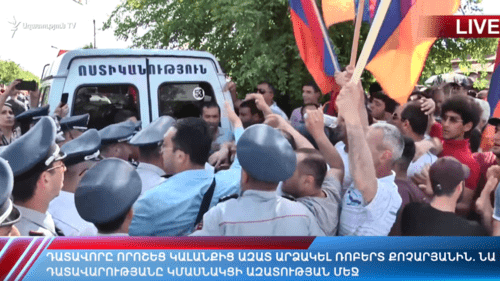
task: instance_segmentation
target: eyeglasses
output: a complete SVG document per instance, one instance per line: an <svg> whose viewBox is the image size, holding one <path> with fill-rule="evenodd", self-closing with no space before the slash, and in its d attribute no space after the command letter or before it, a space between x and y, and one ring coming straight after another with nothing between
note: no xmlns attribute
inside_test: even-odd
<svg viewBox="0 0 500 281"><path fill-rule="evenodd" d="M65 168L63 169L64 171L66 169L66 166L63 164L57 166L55 166L46 170L46 171L50 171L61 167Z"/></svg>
<svg viewBox="0 0 500 281"><path fill-rule="evenodd" d="M461 118L453 116L448 116L446 115L442 117L442 122L444 123L448 121L448 120L452 123L456 123L463 122L463 120Z"/></svg>
<svg viewBox="0 0 500 281"><path fill-rule="evenodd" d="M261 94L265 94L267 92L265 90L261 89L257 89L257 92Z"/></svg>

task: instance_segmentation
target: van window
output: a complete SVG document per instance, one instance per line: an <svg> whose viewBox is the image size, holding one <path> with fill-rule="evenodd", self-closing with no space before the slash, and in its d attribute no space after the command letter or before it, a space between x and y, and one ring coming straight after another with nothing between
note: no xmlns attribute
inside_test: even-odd
<svg viewBox="0 0 500 281"><path fill-rule="evenodd" d="M49 86L43 87L45 88L40 89L40 99L38 103L41 101L41 105L43 106L47 104L48 104L48 102L50 90L51 87Z"/></svg>
<svg viewBox="0 0 500 281"><path fill-rule="evenodd" d="M101 129L111 124L118 123L134 117L140 121L139 92L135 86L131 84L107 84L103 85L83 85L76 89L74 99L72 115L78 115L87 113L91 114L88 127L91 128Z"/></svg>
<svg viewBox="0 0 500 281"><path fill-rule="evenodd" d="M175 118L194 117L199 117L201 114L201 107L204 102L215 102L214 91L210 84L205 82L192 82L184 83L176 82L172 83L164 83L159 86L158 93L159 116L168 115Z"/></svg>

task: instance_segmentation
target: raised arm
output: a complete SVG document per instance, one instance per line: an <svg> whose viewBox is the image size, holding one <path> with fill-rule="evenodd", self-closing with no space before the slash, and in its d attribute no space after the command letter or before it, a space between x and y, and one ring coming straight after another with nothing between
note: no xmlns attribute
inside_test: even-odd
<svg viewBox="0 0 500 281"><path fill-rule="evenodd" d="M371 202L377 193L377 182L376 173L372 156L370 149L366 140L363 122L361 119L361 111L366 110L364 106L364 92L360 84L355 84L349 81L342 89L337 100L337 104L339 109L339 113L345 120L349 150L349 154L350 171L354 181L355 187L362 193L364 200L367 204Z"/></svg>
<svg viewBox="0 0 500 281"><path fill-rule="evenodd" d="M266 116L265 124L269 125L275 128L279 129L288 133L292 136L296 144L297 148L297 149L302 148L313 148L314 150L314 146L300 133L286 120L280 115L276 114L271 114Z"/></svg>
<svg viewBox="0 0 500 281"><path fill-rule="evenodd" d="M307 112L308 116L305 120L305 124L308 131L316 142L320 151L323 155L326 161L330 167L344 171L344 166L343 161L337 150L330 141L326 135L324 129L324 118L323 113L321 108L314 110L308 110Z"/></svg>

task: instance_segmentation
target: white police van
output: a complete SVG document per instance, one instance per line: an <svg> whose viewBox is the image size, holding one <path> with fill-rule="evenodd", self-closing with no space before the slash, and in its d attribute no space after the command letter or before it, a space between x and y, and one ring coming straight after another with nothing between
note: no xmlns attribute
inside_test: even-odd
<svg viewBox="0 0 500 281"><path fill-rule="evenodd" d="M68 52L60 56L51 64L44 67L40 85L40 96L39 105L49 104L52 112L60 102L64 92L68 94L69 116L90 113L89 127L100 129L110 124L122 121L128 117L133 116L142 121L143 127L162 115L168 115L178 118L195 115L201 108L203 102L215 102L221 107L221 127L226 131L231 129L223 103L228 100L232 105L230 93L222 90L227 80L216 58L207 52L193 51L112 49L82 49Z"/></svg>

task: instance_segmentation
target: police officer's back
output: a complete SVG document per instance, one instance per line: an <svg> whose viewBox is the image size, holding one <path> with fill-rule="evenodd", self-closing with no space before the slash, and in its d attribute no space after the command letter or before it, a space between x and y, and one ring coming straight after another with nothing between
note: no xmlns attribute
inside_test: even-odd
<svg viewBox="0 0 500 281"><path fill-rule="evenodd" d="M237 156L243 170L241 180L242 195L237 199L231 199L219 204L204 215L201 230L194 233L193 235L217 236L221 235L234 236L306 236L310 235L317 236L324 235L312 213L302 204L277 196L276 191L278 183L287 179L293 175L296 167L296 155L288 141L275 129L267 125L257 124L247 128L237 143Z"/></svg>

